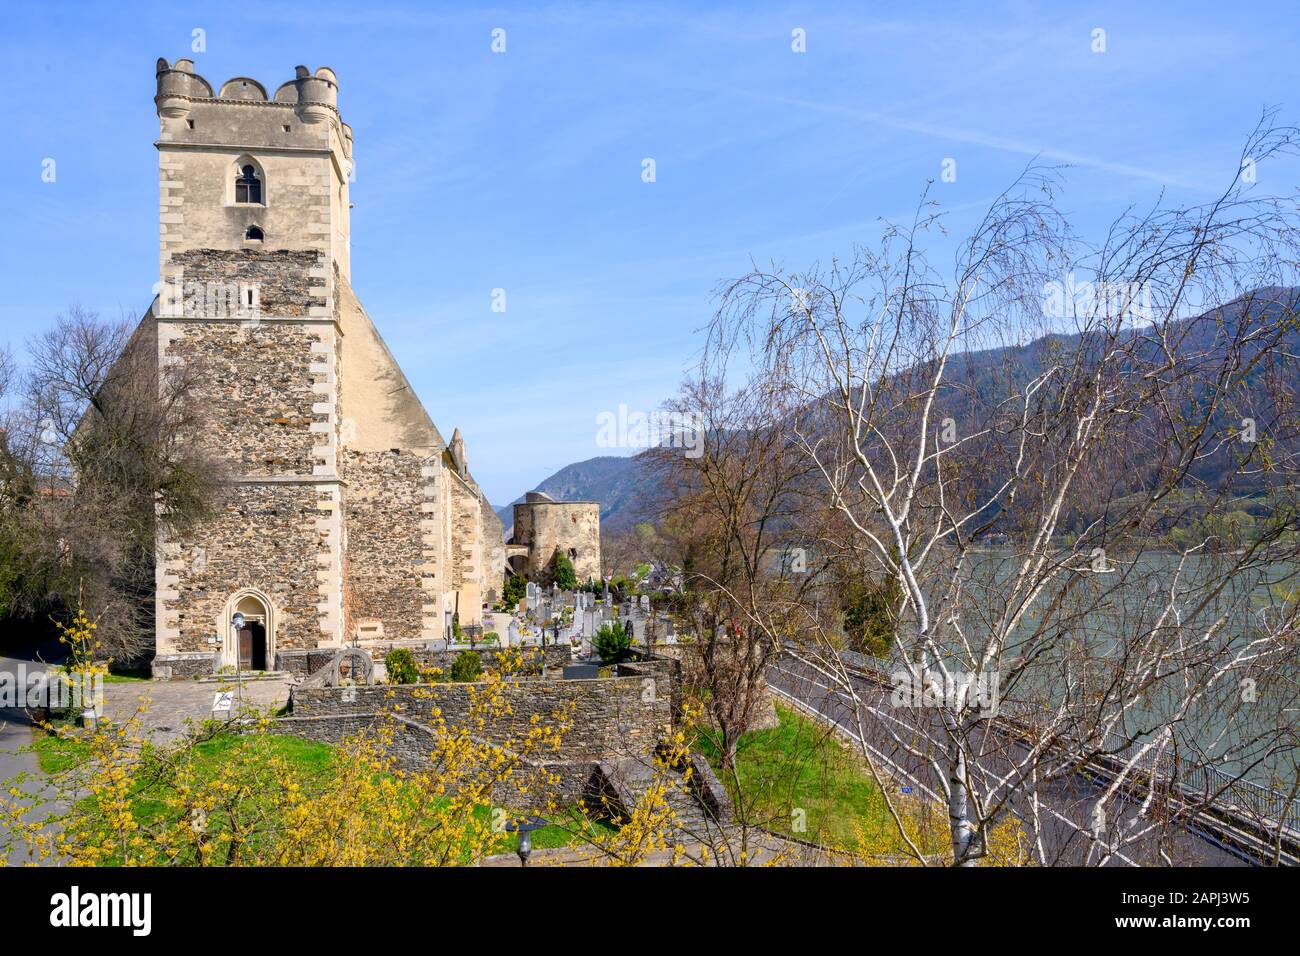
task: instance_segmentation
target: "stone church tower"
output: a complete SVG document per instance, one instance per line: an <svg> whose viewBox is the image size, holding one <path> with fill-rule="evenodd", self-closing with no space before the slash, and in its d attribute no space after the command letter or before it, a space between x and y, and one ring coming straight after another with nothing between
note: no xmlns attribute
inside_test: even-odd
<svg viewBox="0 0 1300 956"><path fill-rule="evenodd" d="M182 368L198 380L197 397L207 419L201 439L227 472L216 516L186 539L157 542L155 674L179 677L235 665L267 670L308 649L335 647L351 641L418 641L444 637L454 614L463 628L480 624L482 603L496 600L505 558L501 524L470 474L462 437L445 443L350 286L349 193L353 140L337 109L338 80L332 70L303 68L271 94L255 80L238 76L215 89L185 60L158 60L156 105L159 118L160 278L158 299L136 338L156 348L160 369ZM237 611L246 621L240 633L230 624Z"/></svg>

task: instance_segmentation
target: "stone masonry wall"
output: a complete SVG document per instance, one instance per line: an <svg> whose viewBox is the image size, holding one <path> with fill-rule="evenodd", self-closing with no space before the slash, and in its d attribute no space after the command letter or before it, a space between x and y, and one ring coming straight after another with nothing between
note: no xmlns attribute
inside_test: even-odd
<svg viewBox="0 0 1300 956"><path fill-rule="evenodd" d="M176 335L169 340L167 357L183 357L197 366L200 377L193 397L206 410L202 442L231 463L240 475L311 476L318 461L314 451L319 438L311 427L328 419L312 410L319 400L313 385L314 346L326 333L310 326L285 323L189 322L175 325Z"/></svg>
<svg viewBox="0 0 1300 956"><path fill-rule="evenodd" d="M326 290L314 284L310 272L324 264L320 254L311 250L212 249L201 248L172 253L169 260L172 276L180 269L183 315L192 318L235 318L244 311L242 302L230 301L229 293L243 286L255 286L258 293L257 314L270 318L309 315L313 306L324 307L327 295Z"/></svg>
<svg viewBox="0 0 1300 956"><path fill-rule="evenodd" d="M229 597L241 588L257 588L272 598L277 649L315 647L321 635L318 576L322 546L319 528L321 498L317 487L307 484L241 484L224 489L214 517L190 540L166 544L164 551L169 598L164 607L164 625L176 629L174 652L211 651L208 639L223 627L224 608Z"/></svg>
<svg viewBox="0 0 1300 956"><path fill-rule="evenodd" d="M299 649L281 650L276 653L274 665L277 671L282 671L300 678L306 678L331 663L338 649L332 648L322 649Z"/></svg>
<svg viewBox="0 0 1300 956"><path fill-rule="evenodd" d="M179 680L211 675L216 673L220 666L219 655L215 652L196 652L180 654L156 655L151 664L152 677L161 680Z"/></svg>
<svg viewBox="0 0 1300 956"><path fill-rule="evenodd" d="M549 643L544 652L536 648L530 648L524 651L522 655L525 666L535 671L541 666L550 669L561 668L572 661L572 650L569 644L554 645ZM458 656L467 649L445 650L432 650L425 648L411 648L412 657L419 665L438 668L448 672ZM498 656L504 652L499 648L475 647L472 652L478 655L485 669L498 666Z"/></svg>
<svg viewBox="0 0 1300 956"><path fill-rule="evenodd" d="M345 589L354 616L351 627L381 623L383 640L416 640L422 638L425 594L422 584L424 533L421 529L425 460L417 455L395 451L362 453L346 448L340 458L345 489L345 519L348 547ZM370 631L362 637L379 636Z"/></svg>
<svg viewBox="0 0 1300 956"><path fill-rule="evenodd" d="M596 766L592 760L527 760L505 782L494 787L493 798L500 805L519 810L545 810L551 798L563 805L577 803ZM336 746L349 737L376 730L380 722L389 718L382 714L349 714L329 716L290 716L277 719L273 728L278 732ZM414 773L430 768L429 755L437 745L436 737L428 726L415 720L398 719L390 721L392 737L389 749L400 769ZM543 780L537 776L539 767L549 776L558 777L558 784L542 786Z"/></svg>
<svg viewBox="0 0 1300 956"><path fill-rule="evenodd" d="M673 720L671 680L663 676L633 675L592 680L522 679L502 691L511 712L493 719L493 740L506 747L528 733L534 717L544 722L573 705L572 727L564 736L560 752L547 757L560 761L591 761L613 756L646 754L661 740ZM293 717L376 714L388 711L427 724L435 707L451 725L464 725L469 716L475 684L437 684L335 688L295 686L290 693Z"/></svg>

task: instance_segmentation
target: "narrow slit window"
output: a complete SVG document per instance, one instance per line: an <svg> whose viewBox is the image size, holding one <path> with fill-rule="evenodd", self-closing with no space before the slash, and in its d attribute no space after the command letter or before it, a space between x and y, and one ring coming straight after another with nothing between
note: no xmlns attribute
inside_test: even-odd
<svg viewBox="0 0 1300 956"><path fill-rule="evenodd" d="M260 298L257 285L252 284L241 284L238 291L238 314L245 317L256 316L260 313Z"/></svg>

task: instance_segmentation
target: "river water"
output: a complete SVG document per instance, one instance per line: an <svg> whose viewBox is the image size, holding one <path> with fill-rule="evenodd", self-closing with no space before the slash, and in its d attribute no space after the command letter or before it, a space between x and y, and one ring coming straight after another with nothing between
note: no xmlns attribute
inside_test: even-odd
<svg viewBox="0 0 1300 956"><path fill-rule="evenodd" d="M1300 596L1300 571L1294 563L1231 554L1182 556L1150 550L1139 554L1077 555L1065 562L1070 566L1032 603L1011 633L1001 671L1010 672L1009 661L1032 659L1021 678L1001 690L1008 712L1041 713L1069 696L1078 714L1115 711L1114 676L1142 672L1144 684L1121 729L1141 739L1191 692L1204 697L1176 725L1173 741L1181 761L1203 761L1262 785L1287 788L1296 782L1300 717L1300 648L1292 635L1290 653L1235 669L1230 675L1211 682L1215 663L1224 661L1274 626ZM1009 616L1009 603L1020 558L1010 550L986 550L968 559L961 575L964 592L954 626L950 613L944 621L949 641L955 638L957 626L975 644ZM1198 664L1181 671L1144 672L1137 651L1155 647L1195 658Z"/></svg>

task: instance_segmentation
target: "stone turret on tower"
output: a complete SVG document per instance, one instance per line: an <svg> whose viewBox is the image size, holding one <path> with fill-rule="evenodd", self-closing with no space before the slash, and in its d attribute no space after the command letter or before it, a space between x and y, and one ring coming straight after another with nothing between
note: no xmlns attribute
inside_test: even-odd
<svg viewBox="0 0 1300 956"><path fill-rule="evenodd" d="M349 277L349 180L353 169L351 129L342 120L337 107L338 80L332 69L322 66L314 74L303 66L269 98L261 83L243 76L225 81L214 96L212 84L194 72L193 62L184 58L171 65L159 58L156 69L162 192L160 229L165 283L168 253L185 248L246 249L251 242L262 242L262 248L311 249L324 253L327 267Z"/></svg>

